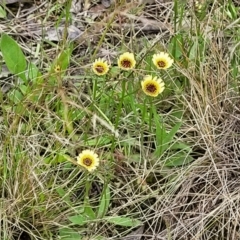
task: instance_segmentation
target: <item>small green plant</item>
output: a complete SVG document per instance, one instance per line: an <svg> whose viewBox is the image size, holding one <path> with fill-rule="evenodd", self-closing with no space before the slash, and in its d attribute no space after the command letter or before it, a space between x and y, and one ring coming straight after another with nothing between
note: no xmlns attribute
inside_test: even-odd
<svg viewBox="0 0 240 240"><path fill-rule="evenodd" d="M64 4L52 2L48 11L40 20L44 25L54 13L61 12L54 28L65 26L59 43L43 40L37 43L38 58L34 57L23 45L24 41L18 42L18 37L3 32L0 39L1 69L7 68L14 82L8 91L0 91L0 149L1 153L0 176L0 239L59 239L63 240L88 239L116 239L144 237L174 239L217 238L236 239L237 217L232 215L239 201L235 185L239 179L238 168L238 125L239 85L239 49L238 6L232 1L196 1L192 3L176 1L161 4L159 11L167 16L151 17L150 23L146 13L151 6L137 5L133 2L120 1L106 9L106 14L87 20L86 31L73 42L68 37L70 25L74 25L75 17L71 14L72 0ZM160 37L155 32L160 23L160 19L165 19L161 25L167 33L162 32ZM5 5L0 11L0 18L6 18ZM0 76L0 85L10 80ZM135 29L141 22L144 26ZM86 13L89 7L84 5Z"/></svg>

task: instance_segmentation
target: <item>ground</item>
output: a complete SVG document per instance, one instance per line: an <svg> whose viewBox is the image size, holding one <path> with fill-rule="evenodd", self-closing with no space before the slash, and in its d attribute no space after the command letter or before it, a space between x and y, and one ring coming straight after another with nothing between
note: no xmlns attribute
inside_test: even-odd
<svg viewBox="0 0 240 240"><path fill-rule="evenodd" d="M109 239L132 240L170 240L240 239L239 226L240 180L239 143L240 125L239 64L240 60L239 3L231 0L171 1L106 1L53 1L8 0L0 2L0 103L0 205L0 240L42 240L51 239L72 240L85 239L98 240Z"/></svg>

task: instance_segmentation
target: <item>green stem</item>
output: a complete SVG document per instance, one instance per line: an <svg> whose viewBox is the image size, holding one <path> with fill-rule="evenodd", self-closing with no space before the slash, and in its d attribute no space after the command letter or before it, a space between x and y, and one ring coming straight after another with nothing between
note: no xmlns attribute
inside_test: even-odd
<svg viewBox="0 0 240 240"><path fill-rule="evenodd" d="M115 18L116 13L114 13L112 17L108 22L105 30L101 36L100 41L99 39L98 45L97 45L93 54L93 59L95 59L97 53L102 44L102 43L106 37L106 35L111 25Z"/></svg>
<svg viewBox="0 0 240 240"><path fill-rule="evenodd" d="M119 120L121 115L123 103L124 101L126 89L126 80L123 80L122 83L122 93L121 97L120 102L118 105L116 120L115 127L117 129L119 124Z"/></svg>
<svg viewBox="0 0 240 240"><path fill-rule="evenodd" d="M85 173L84 179L85 177L85 191L84 200L84 204L85 206L89 206L89 192L91 188L92 181L93 180L89 179L89 175L87 171Z"/></svg>
<svg viewBox="0 0 240 240"><path fill-rule="evenodd" d="M153 103L153 99L151 97L150 99L150 106L149 121L149 129L151 133L152 131L152 124L154 117L155 107Z"/></svg>

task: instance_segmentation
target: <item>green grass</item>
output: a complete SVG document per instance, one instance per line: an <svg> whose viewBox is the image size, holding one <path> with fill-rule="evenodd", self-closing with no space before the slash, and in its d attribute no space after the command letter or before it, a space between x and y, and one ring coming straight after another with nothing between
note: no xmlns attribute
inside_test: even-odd
<svg viewBox="0 0 240 240"><path fill-rule="evenodd" d="M109 15L86 24L86 31L76 41L68 42L66 32L67 28L74 20L70 12L71 0L64 7L52 2L42 20L46 25L51 19L53 12L63 9L55 24L60 26L62 16L66 18L63 39L56 44L42 40L38 42L39 55L34 59L35 49L28 51L32 39L22 40L21 36L11 36L10 29L1 35L0 49L1 55L0 63L14 76L14 85L7 91L0 90L0 239L6 240L25 239L43 240L48 239L74 240L81 239L121 239L138 230L143 239L239 239L239 158L239 64L240 60L239 7L235 1L210 1L201 1L202 7L192 5L186 1L175 1L156 5L161 9L156 17L152 11L157 7L133 5L122 1L112 6ZM146 97L141 88L141 80L148 74L162 78L165 83L165 90L156 98ZM138 32L131 24L135 18L147 16L159 24L166 19L167 29L153 34L142 30ZM90 149L97 153L100 159L100 166L92 173L87 172L76 162L78 154L85 149ZM157 70L152 63L152 55L161 51L168 52L174 60L173 66L166 70ZM126 51L133 52L137 63L135 70L123 71L117 67L117 58ZM101 77L95 75L91 68L92 61L103 56L112 64L109 73ZM11 78L0 78L1 85ZM0 12L4 17L4 5ZM58 66L61 71L55 71Z"/></svg>

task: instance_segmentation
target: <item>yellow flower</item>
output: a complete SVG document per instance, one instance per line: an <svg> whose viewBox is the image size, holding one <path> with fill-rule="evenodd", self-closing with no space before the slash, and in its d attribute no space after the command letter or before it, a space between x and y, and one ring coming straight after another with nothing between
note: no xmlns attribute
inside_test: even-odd
<svg viewBox="0 0 240 240"><path fill-rule="evenodd" d="M157 97L160 93L162 93L165 88L164 85L165 85L162 79L161 78L157 79L157 77L153 77L149 75L147 75L141 83L142 89L145 94L153 97Z"/></svg>
<svg viewBox="0 0 240 240"><path fill-rule="evenodd" d="M118 60L118 67L124 70L129 70L134 68L136 64L135 57L134 59L134 54L132 53L126 52L121 55L120 56Z"/></svg>
<svg viewBox="0 0 240 240"><path fill-rule="evenodd" d="M56 65L56 67L54 69L55 72L57 73L61 71L61 67L58 65Z"/></svg>
<svg viewBox="0 0 240 240"><path fill-rule="evenodd" d="M81 152L77 158L77 163L85 168L90 172L94 171L99 165L99 159L97 154L90 150L85 150Z"/></svg>
<svg viewBox="0 0 240 240"><path fill-rule="evenodd" d="M154 54L152 60L155 66L159 69L166 69L171 67L173 63L173 59L169 57L168 53L161 52L158 54Z"/></svg>
<svg viewBox="0 0 240 240"><path fill-rule="evenodd" d="M100 59L96 59L92 66L92 68L95 74L101 76L101 75L105 75L109 70L109 66L107 62L103 59L99 58Z"/></svg>

